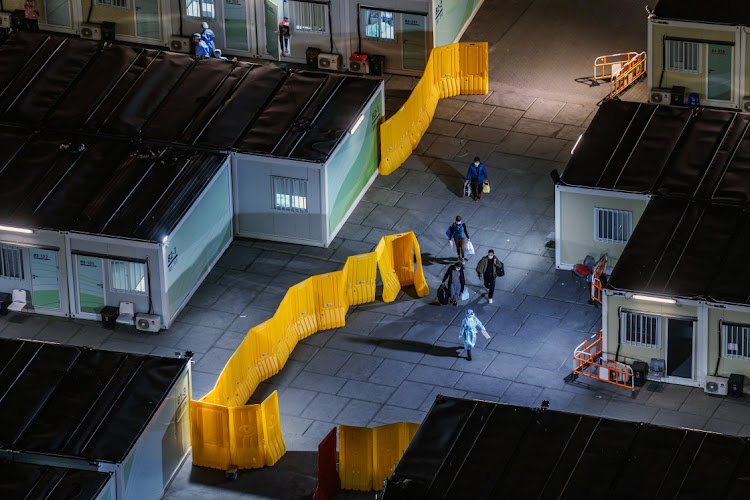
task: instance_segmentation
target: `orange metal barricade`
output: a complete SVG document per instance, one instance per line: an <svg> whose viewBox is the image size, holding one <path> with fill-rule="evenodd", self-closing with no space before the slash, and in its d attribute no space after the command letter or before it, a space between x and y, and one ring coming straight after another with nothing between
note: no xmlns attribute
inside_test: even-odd
<svg viewBox="0 0 750 500"><path fill-rule="evenodd" d="M591 300L597 302L601 305L602 304L603 282L606 277L605 273L607 261L607 256L604 255L594 270L591 288Z"/></svg>
<svg viewBox="0 0 750 500"><path fill-rule="evenodd" d="M628 52L624 53L607 55L596 58L594 64L594 74L592 81L596 83L600 80L609 80L611 88L610 94L604 100L613 99L641 78L645 76L646 70L646 61L647 57L645 52Z"/></svg>
<svg viewBox="0 0 750 500"><path fill-rule="evenodd" d="M602 342L602 330L587 339L576 348L573 355L574 365L572 372L575 375L581 375L629 389L635 391L633 371L630 365L612 360L603 359Z"/></svg>

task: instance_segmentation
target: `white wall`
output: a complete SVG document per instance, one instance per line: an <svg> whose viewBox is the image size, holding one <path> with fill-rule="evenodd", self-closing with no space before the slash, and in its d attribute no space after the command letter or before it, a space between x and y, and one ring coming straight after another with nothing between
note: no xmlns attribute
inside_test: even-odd
<svg viewBox="0 0 750 500"><path fill-rule="evenodd" d="M232 155L234 195L235 233L240 236L321 246L325 244L325 235L324 196L321 177L322 165L315 163L263 157L244 154ZM307 180L307 203L308 213L294 213L274 209L271 176L279 176Z"/></svg>

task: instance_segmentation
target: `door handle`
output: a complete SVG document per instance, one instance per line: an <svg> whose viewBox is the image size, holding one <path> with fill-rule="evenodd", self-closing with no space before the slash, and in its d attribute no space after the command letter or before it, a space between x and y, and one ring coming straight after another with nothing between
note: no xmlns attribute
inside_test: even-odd
<svg viewBox="0 0 750 500"><path fill-rule="evenodd" d="M35 279L39 277L40 276L32 274L32 279Z"/></svg>
<svg viewBox="0 0 750 500"><path fill-rule="evenodd" d="M97 284L98 287L103 288L103 284Z"/></svg>

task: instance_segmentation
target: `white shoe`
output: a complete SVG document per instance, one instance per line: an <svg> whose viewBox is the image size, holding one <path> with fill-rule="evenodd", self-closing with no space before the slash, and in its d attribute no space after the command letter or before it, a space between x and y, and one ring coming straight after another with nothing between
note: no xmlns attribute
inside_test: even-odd
<svg viewBox="0 0 750 500"><path fill-rule="evenodd" d="M493 299L491 298L488 300L490 305L491 304L493 303Z"/></svg>

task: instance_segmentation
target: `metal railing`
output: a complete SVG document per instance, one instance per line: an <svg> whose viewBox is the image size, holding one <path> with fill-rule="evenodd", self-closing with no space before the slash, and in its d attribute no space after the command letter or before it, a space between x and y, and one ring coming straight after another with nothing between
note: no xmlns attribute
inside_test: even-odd
<svg viewBox="0 0 750 500"><path fill-rule="evenodd" d="M602 330L587 339L576 348L573 355L574 365L572 372L575 376L581 375L629 389L635 392L635 382L632 368L630 365L612 360L603 359L602 344Z"/></svg>
<svg viewBox="0 0 750 500"><path fill-rule="evenodd" d="M646 71L646 63L647 57L645 52L629 52L602 56L596 58L594 64L594 75L592 79L595 84L600 80L609 80L611 91L605 100L613 99L645 75Z"/></svg>

